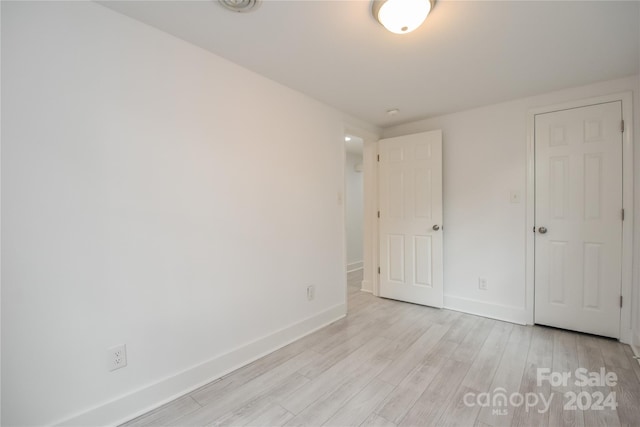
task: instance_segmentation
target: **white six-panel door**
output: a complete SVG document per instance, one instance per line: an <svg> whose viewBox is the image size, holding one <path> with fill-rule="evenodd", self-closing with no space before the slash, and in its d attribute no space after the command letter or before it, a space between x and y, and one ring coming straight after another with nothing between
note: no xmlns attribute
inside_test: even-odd
<svg viewBox="0 0 640 427"><path fill-rule="evenodd" d="M535 171L536 177L535 204L535 323L618 338L620 334L620 311L622 235L622 135L621 130L622 104L618 101L535 115Z"/></svg>
<svg viewBox="0 0 640 427"><path fill-rule="evenodd" d="M379 296L435 307L443 307L442 176L442 131L433 131L418 134L379 140L379 204L380 212L379 225L380 269Z"/></svg>

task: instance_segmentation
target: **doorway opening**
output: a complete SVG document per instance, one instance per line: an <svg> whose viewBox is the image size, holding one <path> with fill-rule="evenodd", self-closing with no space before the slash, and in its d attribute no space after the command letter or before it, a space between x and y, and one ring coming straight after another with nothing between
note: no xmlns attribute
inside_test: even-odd
<svg viewBox="0 0 640 427"><path fill-rule="evenodd" d="M364 140L356 135L346 134L344 138L345 142L344 184L345 192L345 213L347 280L348 294L361 291L363 277L364 229L364 181L363 152Z"/></svg>

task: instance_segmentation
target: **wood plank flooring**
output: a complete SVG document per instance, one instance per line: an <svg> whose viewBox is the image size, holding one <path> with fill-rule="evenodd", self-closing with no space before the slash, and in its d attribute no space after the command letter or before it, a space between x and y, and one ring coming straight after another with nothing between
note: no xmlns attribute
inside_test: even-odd
<svg viewBox="0 0 640 427"><path fill-rule="evenodd" d="M360 291L361 271L348 275L348 316L321 330L145 415L126 423L125 427L160 426L382 426L387 427L440 425L445 426L640 426L640 368L629 347L612 340L543 327L527 327L446 310L441 310L377 298ZM580 368L599 373L601 368L618 376L614 385L576 384L575 370ZM538 381L539 368L572 375L566 384L552 384L548 381ZM594 403L613 392L618 406L595 409ZM566 405L572 395L578 396L575 409Z"/></svg>

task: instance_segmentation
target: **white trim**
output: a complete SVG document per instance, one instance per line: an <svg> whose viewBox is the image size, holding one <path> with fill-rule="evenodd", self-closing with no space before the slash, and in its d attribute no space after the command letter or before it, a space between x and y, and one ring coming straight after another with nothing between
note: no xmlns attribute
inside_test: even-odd
<svg viewBox="0 0 640 427"><path fill-rule="evenodd" d="M444 308L447 309L493 319L524 325L527 325L527 313L524 307L517 307L498 304L448 295L444 295Z"/></svg>
<svg viewBox="0 0 640 427"><path fill-rule="evenodd" d="M527 313L527 323L533 325L534 323L534 307L535 265L534 259L535 249L535 237L532 231L535 224L535 137L534 133L535 125L535 114L531 110L527 112L527 171L526 204L525 246L525 309Z"/></svg>
<svg viewBox="0 0 640 427"><path fill-rule="evenodd" d="M380 296L380 292L379 288L380 284L380 252L379 229L379 223L378 212L380 211L379 200L379 185L378 181L379 159L380 152L379 149L379 139L374 142L373 148L376 160L373 167L374 173L372 177L372 180L374 187L372 202L375 210L371 213L374 218L374 231L373 236L374 240L373 253L373 259L374 263L373 268L373 276L372 281L373 285L372 292L374 296Z"/></svg>
<svg viewBox="0 0 640 427"><path fill-rule="evenodd" d="M625 130L623 134L623 207L625 211L625 218L623 222L622 261L622 275L621 294L625 302L621 310L620 341L626 343L632 342L632 333L633 279L633 246L634 220L635 216L634 209L634 140L633 99L632 92L627 92L619 95L622 102L622 115L625 122Z"/></svg>
<svg viewBox="0 0 640 427"><path fill-rule="evenodd" d="M634 338L633 342L630 346L634 355L637 358L635 359L640 365L640 348L638 348L638 347L640 340L640 336L636 334L634 334Z"/></svg>
<svg viewBox="0 0 640 427"><path fill-rule="evenodd" d="M378 220L377 216L378 206L378 163L377 159L378 153L378 138L364 139L363 161L364 167L364 201L365 205L364 212L364 253L363 262L364 274L362 288L372 292L374 296L379 296L378 287L379 246L378 237Z"/></svg>
<svg viewBox="0 0 640 427"><path fill-rule="evenodd" d="M359 261L355 262L347 264L347 273L349 273L357 271L363 269L363 261Z"/></svg>
<svg viewBox="0 0 640 427"><path fill-rule="evenodd" d="M349 269L348 265L348 245L347 238L348 240L347 219L347 205L346 201L347 195L346 171L347 159L347 152L344 143L344 135L351 134L345 126L341 139L342 153L341 152L342 160L342 166L341 170L342 184L341 194L339 198L342 204L342 249L343 265L345 273L344 278L344 297L345 305L348 300L348 287L347 274Z"/></svg>
<svg viewBox="0 0 640 427"><path fill-rule="evenodd" d="M526 274L525 305L527 313L527 323L534 324L534 289L535 285L534 270L535 266L534 261L535 236L533 232L535 213L535 151L534 141L535 115L609 102L622 101L622 115L625 122L625 131L623 135L623 206L625 210L625 219L623 223L622 262L622 280L621 293L625 302L621 310L620 341L624 343L630 343L632 336L631 321L632 291L633 225L634 214L633 193L634 186L633 177L633 118L632 91L596 97L527 110L527 192L526 247Z"/></svg>
<svg viewBox="0 0 640 427"><path fill-rule="evenodd" d="M54 425L75 426L102 425L119 425L171 401L258 359L324 327L346 316L346 304L341 303L310 317L255 340L235 349L138 389L58 422Z"/></svg>
<svg viewBox="0 0 640 427"><path fill-rule="evenodd" d="M381 132L380 128L372 126L349 117L344 120L344 133L361 137L363 141L363 177L364 207L363 230L363 279L362 286L364 291L371 291L376 295L377 281L377 235L377 219L373 219L377 214L377 142ZM346 258L346 206L345 208L345 254ZM345 271L349 269L345 258ZM345 296L347 291L345 285Z"/></svg>
<svg viewBox="0 0 640 427"><path fill-rule="evenodd" d="M369 293L373 293L373 285L371 281L369 281L363 280L361 283L361 291L367 292Z"/></svg>

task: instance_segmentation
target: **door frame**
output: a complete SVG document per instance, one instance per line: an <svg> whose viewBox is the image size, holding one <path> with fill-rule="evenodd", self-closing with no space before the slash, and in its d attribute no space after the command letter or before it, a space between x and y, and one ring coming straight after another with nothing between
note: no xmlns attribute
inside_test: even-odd
<svg viewBox="0 0 640 427"><path fill-rule="evenodd" d="M625 123L625 127L623 135L623 207L625 211L622 234L622 272L621 294L623 298L623 305L621 309L620 330L620 341L624 343L630 343L632 338L632 318L631 314L632 300L633 256L633 222L634 218L633 187L633 127L633 102L632 91L595 97L531 109L527 111L527 168L526 211L526 261L525 265L526 283L526 307L529 324L534 324L535 320L534 302L535 282L535 234L532 230L535 224L535 115L609 102L622 101L622 117Z"/></svg>
<svg viewBox="0 0 640 427"><path fill-rule="evenodd" d="M363 139L363 187L364 207L363 230L363 280L361 284L361 291L378 295L378 276L377 272L378 262L378 249L377 208L378 204L377 197L377 160L379 135L380 131L369 127L350 119L345 119L343 123L343 133L357 136ZM345 279L347 270L346 231L346 203L343 203L343 223L344 233L343 252ZM344 171L346 162L346 153L344 149L344 138L342 138L342 175L342 194L346 195ZM345 302L347 294L346 278L345 280Z"/></svg>

